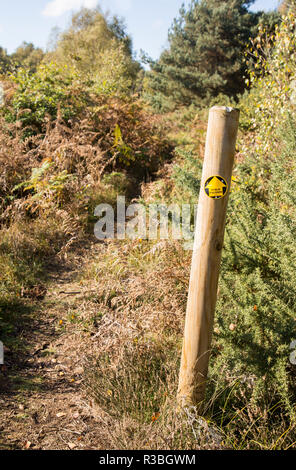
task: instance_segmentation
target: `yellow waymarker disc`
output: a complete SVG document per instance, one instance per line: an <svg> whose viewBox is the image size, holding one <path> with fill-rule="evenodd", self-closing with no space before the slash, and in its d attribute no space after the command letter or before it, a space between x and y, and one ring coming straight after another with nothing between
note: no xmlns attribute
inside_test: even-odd
<svg viewBox="0 0 296 470"><path fill-rule="evenodd" d="M223 177L214 175L216 176L212 176L206 180L204 188L207 195L209 197L213 199L220 199L224 197L227 193L228 189L228 185L226 181Z"/></svg>

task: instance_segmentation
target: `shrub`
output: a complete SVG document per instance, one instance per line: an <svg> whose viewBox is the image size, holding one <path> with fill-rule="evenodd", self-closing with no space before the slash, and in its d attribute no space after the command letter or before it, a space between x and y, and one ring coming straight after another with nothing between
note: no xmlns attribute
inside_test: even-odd
<svg viewBox="0 0 296 470"><path fill-rule="evenodd" d="M288 121L281 135L282 150L273 157L269 156L268 170L260 176L258 163L254 154L248 157L237 168L239 188L233 191L231 199L226 232L225 249L222 264L222 277L217 312L217 323L214 367L217 372L221 364L227 365L229 374L246 379L250 393L256 402L263 406L273 400L281 401L290 412L294 409L295 389L292 382L293 366L289 363L290 345L296 334L294 270L295 264L295 234L296 224L293 193L296 181L292 170L295 166L296 132L295 122ZM252 178L255 172L257 177Z"/></svg>
<svg viewBox="0 0 296 470"><path fill-rule="evenodd" d="M26 68L21 68L13 75L11 75L11 79L16 85L16 89L11 101L11 106L4 111L8 122L14 122L19 121L26 130L25 136L35 134L45 129L45 118L48 116L53 119L57 118L59 109L62 119L68 121L75 116L80 113L87 102L87 89L83 87L78 75L73 68L65 67L59 67L53 63L46 65L43 64L38 67L37 72L32 74Z"/></svg>

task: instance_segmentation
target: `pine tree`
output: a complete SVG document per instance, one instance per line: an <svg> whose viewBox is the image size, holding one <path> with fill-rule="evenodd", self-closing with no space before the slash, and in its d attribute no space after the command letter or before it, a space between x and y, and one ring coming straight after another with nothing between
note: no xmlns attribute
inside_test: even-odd
<svg viewBox="0 0 296 470"><path fill-rule="evenodd" d="M175 104L188 105L206 98L216 96L221 93L233 97L242 92L244 88L244 51L250 37L256 36L258 23L267 14L250 12L248 8L255 0L193 0L187 11L183 5L179 17L175 19L169 34L169 48L163 52L158 62L153 64L148 83L148 93L154 96L154 103L159 102L161 107L167 99ZM273 15L275 22L277 16Z"/></svg>

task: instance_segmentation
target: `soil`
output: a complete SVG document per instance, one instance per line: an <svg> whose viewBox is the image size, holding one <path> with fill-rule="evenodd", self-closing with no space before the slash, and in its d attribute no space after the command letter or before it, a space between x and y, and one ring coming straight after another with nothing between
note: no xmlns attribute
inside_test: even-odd
<svg viewBox="0 0 296 470"><path fill-rule="evenodd" d="M79 281L79 274L85 258L86 250L82 249L75 256L75 262L67 263L58 263L49 267L49 281L46 288L35 286L31 294L26 292L27 301L33 308L34 312L21 332L22 343L26 346L17 352L6 350L4 366L0 366L0 450L10 450L31 449L42 450L105 449L111 445L102 430L102 418L95 404L88 400L83 384L83 369L82 358L90 352L93 346L91 327L86 322L76 320L81 309L93 308L91 301L92 286Z"/></svg>

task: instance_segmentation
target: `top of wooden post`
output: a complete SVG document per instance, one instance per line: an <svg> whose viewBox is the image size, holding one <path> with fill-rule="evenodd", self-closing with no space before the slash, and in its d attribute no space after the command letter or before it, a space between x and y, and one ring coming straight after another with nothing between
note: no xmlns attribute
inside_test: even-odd
<svg viewBox="0 0 296 470"><path fill-rule="evenodd" d="M240 113L240 111L238 108L234 108L227 106L216 106L218 105L214 106L210 109L210 113L222 113L225 115L233 115L238 118Z"/></svg>

